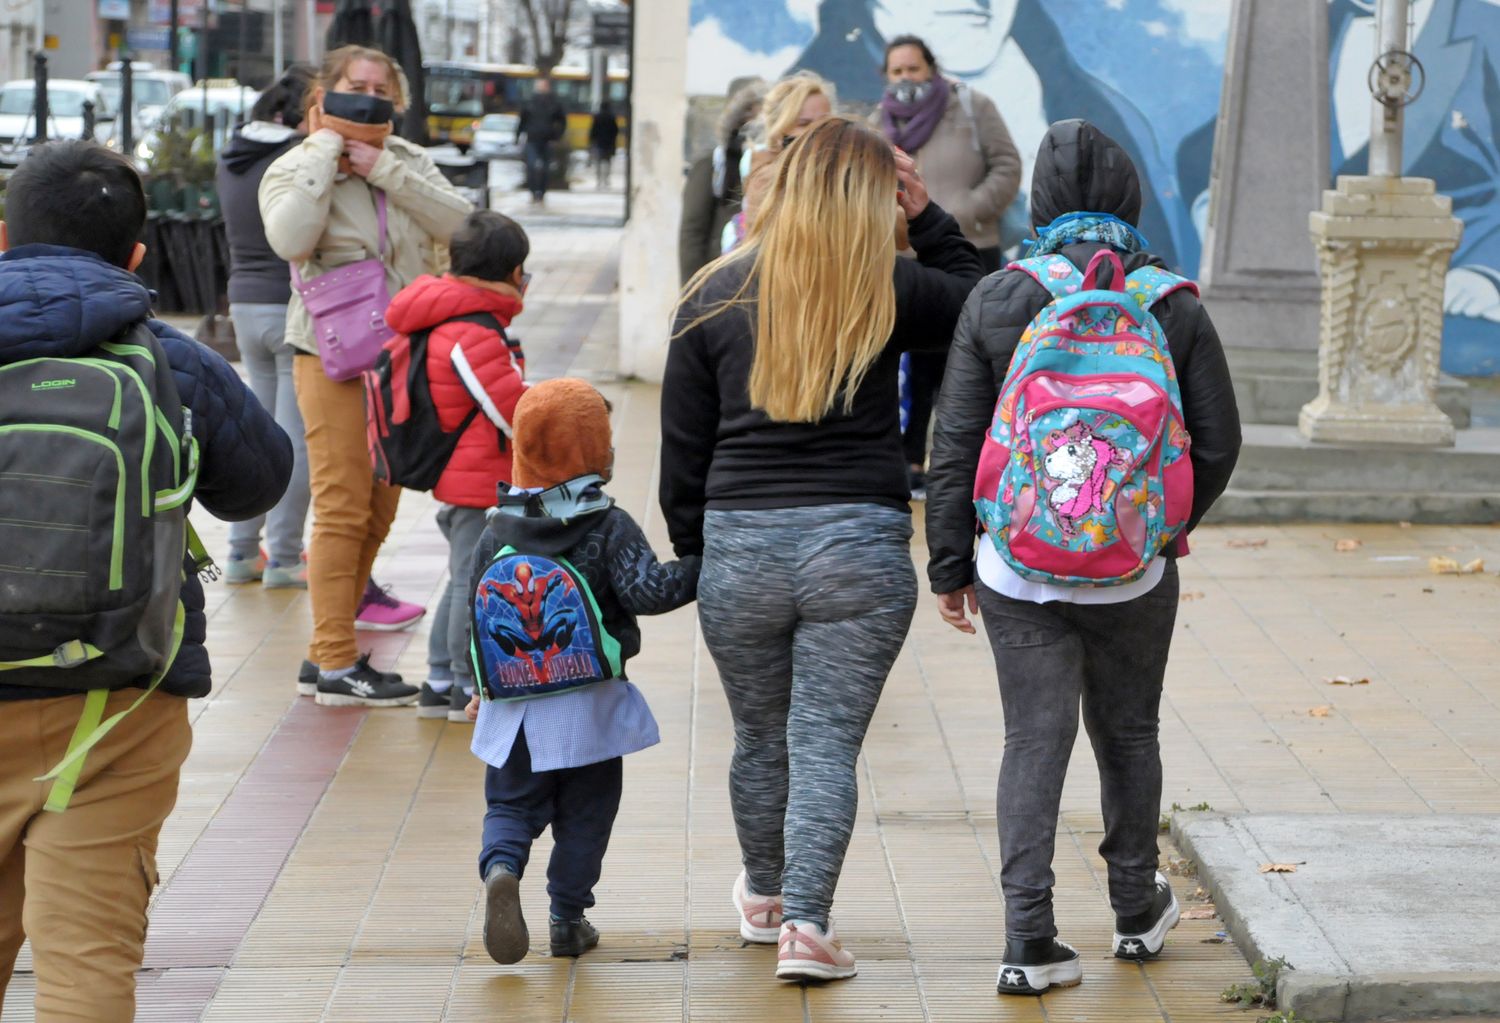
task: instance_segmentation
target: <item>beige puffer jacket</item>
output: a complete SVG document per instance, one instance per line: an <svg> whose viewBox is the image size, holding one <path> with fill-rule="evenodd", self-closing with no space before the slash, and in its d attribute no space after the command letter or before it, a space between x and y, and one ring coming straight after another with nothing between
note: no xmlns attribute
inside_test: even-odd
<svg viewBox="0 0 1500 1023"><path fill-rule="evenodd" d="M1021 160L1007 128L993 101L968 85L950 81L951 93L944 116L926 143L913 156L931 198L956 218L965 237L981 250L999 245L999 221L1017 194L1021 179ZM882 111L877 106L869 121L879 130L882 126ZM960 90L968 90L972 117L965 111Z"/></svg>
<svg viewBox="0 0 1500 1023"><path fill-rule="evenodd" d="M338 162L344 140L331 130L318 131L274 162L266 171L259 190L259 206L269 244L279 256L295 264L305 281L336 267L376 256L380 250L377 211L372 187L384 190L387 197L386 284L392 296L424 273L441 273L446 269L448 242L472 207L443 176L423 149L398 137L389 138L368 179L338 173ZM316 354L314 335L300 296L294 292L289 303L286 339L294 348Z"/></svg>

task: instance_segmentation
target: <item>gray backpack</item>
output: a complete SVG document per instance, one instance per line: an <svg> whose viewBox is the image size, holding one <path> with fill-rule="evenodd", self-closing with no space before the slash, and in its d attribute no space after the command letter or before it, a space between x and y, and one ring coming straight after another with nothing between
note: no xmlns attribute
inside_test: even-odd
<svg viewBox="0 0 1500 1023"><path fill-rule="evenodd" d="M100 714L109 691L140 685L148 696L169 670L181 642L184 613L180 598L189 535L185 507L196 482L199 458L189 411L182 406L164 350L144 323L83 356L29 359L0 366L0 678L9 685L89 692L81 725L65 760L46 777L59 779L48 809L64 806L85 754L124 714L101 723Z"/></svg>

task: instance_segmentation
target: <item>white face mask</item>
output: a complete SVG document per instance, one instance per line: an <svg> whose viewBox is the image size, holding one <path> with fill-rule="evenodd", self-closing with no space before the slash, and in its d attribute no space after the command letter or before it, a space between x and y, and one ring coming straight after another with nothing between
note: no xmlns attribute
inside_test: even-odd
<svg viewBox="0 0 1500 1023"><path fill-rule="evenodd" d="M889 83L886 87L886 93L896 102L903 105L910 105L919 103L929 95L932 89L932 81L923 82L903 81Z"/></svg>

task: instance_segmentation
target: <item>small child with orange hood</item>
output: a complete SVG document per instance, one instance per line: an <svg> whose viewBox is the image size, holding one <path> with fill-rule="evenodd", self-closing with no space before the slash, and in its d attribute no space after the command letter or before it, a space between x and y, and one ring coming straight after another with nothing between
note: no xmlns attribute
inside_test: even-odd
<svg viewBox="0 0 1500 1023"><path fill-rule="evenodd" d="M467 592L472 599L472 657L478 692L467 709L477 723L471 749L486 765L487 804L479 866L486 887L485 948L499 964L517 963L527 954L530 936L520 906L519 887L534 839L550 824L555 842L548 869L551 955L578 956L599 944L599 934L583 914L591 906L622 791L622 757L660 742L657 725L640 691L626 678L625 663L641 649L637 616L669 612L695 600L701 560L697 555L661 564L637 523L604 492L614 462L608 402L583 380L564 378L541 383L527 390L514 409L512 486L503 486L474 554Z"/></svg>
<svg viewBox="0 0 1500 1023"><path fill-rule="evenodd" d="M407 336L429 330L426 366L431 400L444 432L463 430L433 493L442 504L436 520L450 547L448 587L440 595L429 639L429 674L417 698L417 716L468 722L465 708L475 689L468 656L469 592L466 588L471 554L484 528L486 510L493 505L496 481L511 479L512 416L524 389L524 355L507 330L523 308L529 238L519 224L498 212L484 210L471 212L450 241L451 270L446 276L421 276L394 297L385 315L389 326Z"/></svg>

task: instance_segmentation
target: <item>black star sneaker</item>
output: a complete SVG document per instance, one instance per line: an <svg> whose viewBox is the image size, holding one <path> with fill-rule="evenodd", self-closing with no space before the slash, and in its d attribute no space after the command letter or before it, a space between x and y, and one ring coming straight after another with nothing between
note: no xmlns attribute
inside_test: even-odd
<svg viewBox="0 0 1500 1023"><path fill-rule="evenodd" d="M417 702L420 694L419 688L397 681L392 681L389 676L371 667L366 659L361 659L353 671L334 677L320 671L316 687L315 702L321 706L350 706L387 707L406 706Z"/></svg>
<svg viewBox="0 0 1500 1023"><path fill-rule="evenodd" d="M997 990L999 994L1022 995L1040 995L1051 987L1069 987L1079 985L1082 979L1081 961L1078 952L1070 946L1053 938L1025 940L1007 938L1004 958L997 977Z"/></svg>
<svg viewBox="0 0 1500 1023"><path fill-rule="evenodd" d="M297 686L299 695L307 697L315 697L317 693L317 686L319 675L319 667L308 660L303 660L298 676ZM393 672L380 672L387 682L394 683L400 683L404 680L400 674ZM356 663L356 667L369 667L370 654L366 653L360 656Z"/></svg>
<svg viewBox="0 0 1500 1023"><path fill-rule="evenodd" d="M1130 916L1117 916L1113 940L1113 953L1118 958L1132 960L1147 960L1159 954L1169 931L1176 926L1180 918L1179 906L1167 879L1159 871L1155 876L1155 887L1152 904L1146 911Z"/></svg>

